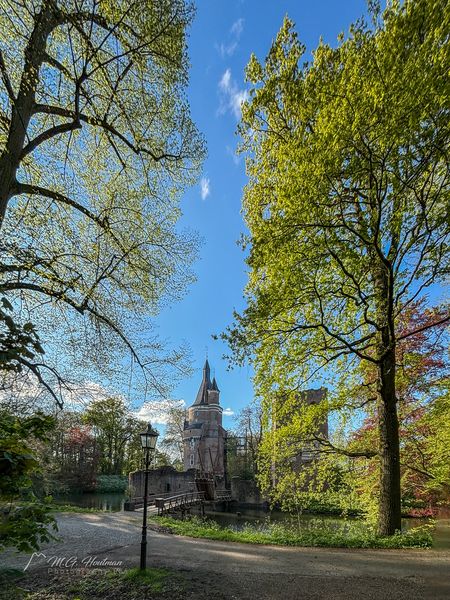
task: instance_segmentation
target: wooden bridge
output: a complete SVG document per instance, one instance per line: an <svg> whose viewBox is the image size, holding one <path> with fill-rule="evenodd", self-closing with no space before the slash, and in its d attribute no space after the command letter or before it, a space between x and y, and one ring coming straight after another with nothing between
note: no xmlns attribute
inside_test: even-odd
<svg viewBox="0 0 450 600"><path fill-rule="evenodd" d="M174 512L184 512L195 506L200 505L203 511L205 503L211 504L231 501L231 492L227 490L221 490L216 492L213 500L205 500L205 492L201 491L187 491L181 492L175 495L169 493L156 496L155 494L148 495L147 507L154 507L152 512L157 512L158 515ZM125 503L124 510L132 511L143 508L144 501L143 497L135 497Z"/></svg>
<svg viewBox="0 0 450 600"><path fill-rule="evenodd" d="M158 511L158 515L162 515L166 513L180 512L184 512L194 506L200 505L203 509L205 498L204 492L192 491L190 492L186 492L167 497L161 497L155 498L155 505Z"/></svg>

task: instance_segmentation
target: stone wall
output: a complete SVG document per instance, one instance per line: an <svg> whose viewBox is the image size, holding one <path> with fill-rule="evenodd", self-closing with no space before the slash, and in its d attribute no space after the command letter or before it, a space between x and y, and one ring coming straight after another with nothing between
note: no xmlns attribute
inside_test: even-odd
<svg viewBox="0 0 450 600"><path fill-rule="evenodd" d="M237 502L241 505L264 507L268 505L267 500L262 496L257 484L254 480L245 480L238 477L231 477L231 492L232 500Z"/></svg>
<svg viewBox="0 0 450 600"><path fill-rule="evenodd" d="M182 492L196 489L194 480L195 472L193 469L183 472L176 471L173 467L167 466L156 469L149 470L148 477L148 495L158 495L171 493L175 495ZM145 473L142 469L129 474L130 497L142 497L144 493L144 483Z"/></svg>

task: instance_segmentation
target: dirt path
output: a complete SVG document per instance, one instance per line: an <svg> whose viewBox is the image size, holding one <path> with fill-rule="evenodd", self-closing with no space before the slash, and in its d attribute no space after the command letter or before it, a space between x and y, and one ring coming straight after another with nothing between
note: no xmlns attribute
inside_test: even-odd
<svg viewBox="0 0 450 600"><path fill-rule="evenodd" d="M262 546L195 539L148 531L148 565L183 571L190 579L198 597L206 599L215 598L246 600L255 599L324 599L349 600L353 598L376 599L450 599L450 552L426 550L359 550ZM57 562L57 558L67 560L71 568L84 566L87 560L121 562L123 567L137 566L139 562L140 542L140 516L132 513L92 513L88 514L58 514L60 541L52 542L41 549L42 556L34 556L27 570L44 569L55 566L66 570L69 566ZM30 556L8 554L0 557L3 565L23 569L30 561Z"/></svg>

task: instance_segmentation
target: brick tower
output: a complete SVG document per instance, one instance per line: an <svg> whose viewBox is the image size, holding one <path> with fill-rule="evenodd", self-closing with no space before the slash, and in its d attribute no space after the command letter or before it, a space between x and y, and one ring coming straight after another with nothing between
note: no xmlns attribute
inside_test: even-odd
<svg viewBox="0 0 450 600"><path fill-rule="evenodd" d="M220 477L224 476L224 452L226 432L222 426L222 408L219 404L219 396L220 392L215 377L210 381L210 367L207 359L204 364L202 381L194 403L187 411L187 419L185 420L183 436L184 442L184 470L195 469L203 472L210 473Z"/></svg>

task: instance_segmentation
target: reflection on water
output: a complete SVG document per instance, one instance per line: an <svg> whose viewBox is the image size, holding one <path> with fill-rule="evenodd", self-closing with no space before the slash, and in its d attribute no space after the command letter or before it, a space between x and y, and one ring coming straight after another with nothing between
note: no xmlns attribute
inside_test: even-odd
<svg viewBox="0 0 450 600"><path fill-rule="evenodd" d="M58 504L69 504L85 508L92 508L110 512L117 512L123 510L124 502L127 496L123 493L80 493L78 494L69 494L58 497L54 497L54 502Z"/></svg>

